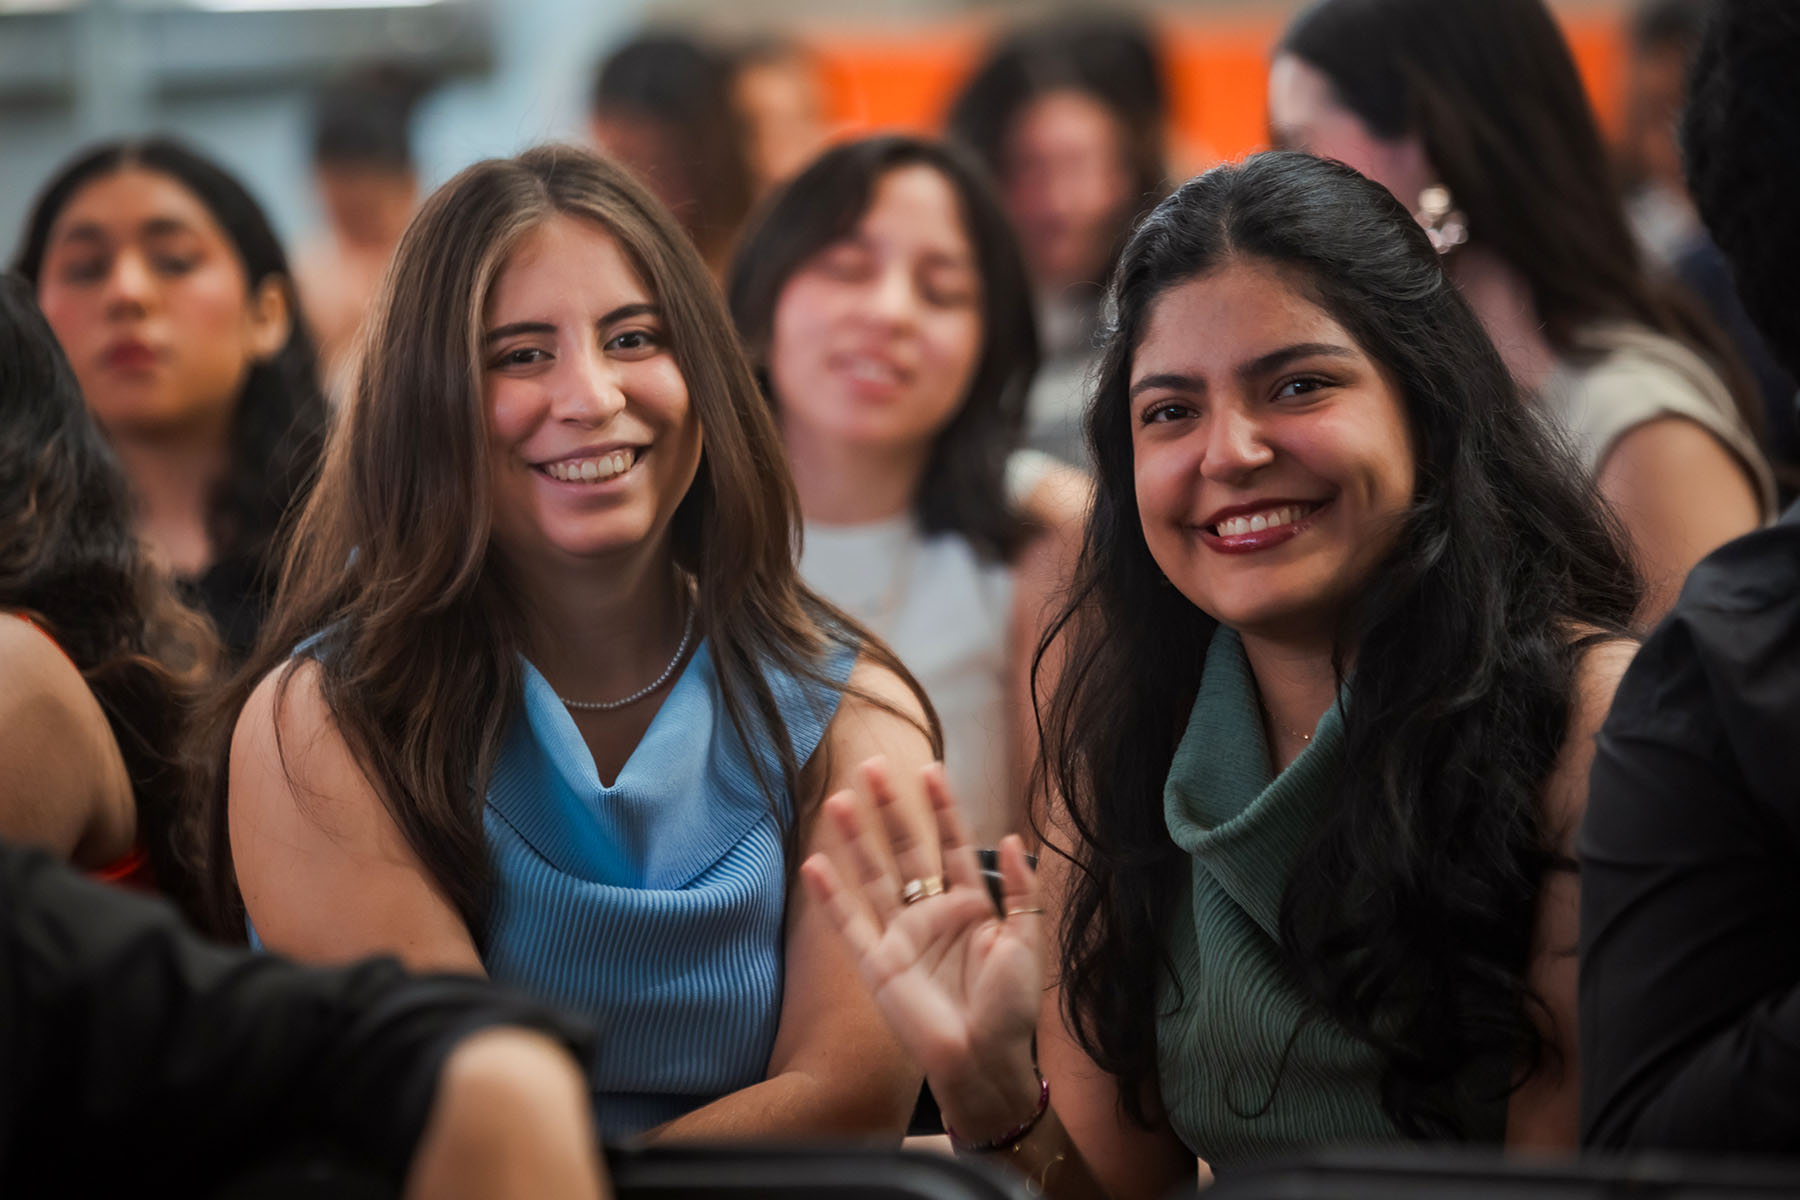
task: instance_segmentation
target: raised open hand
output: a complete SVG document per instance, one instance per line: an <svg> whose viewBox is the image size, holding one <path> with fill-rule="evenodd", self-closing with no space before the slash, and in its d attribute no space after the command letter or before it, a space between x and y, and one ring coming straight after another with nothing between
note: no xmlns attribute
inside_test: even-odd
<svg viewBox="0 0 1800 1200"><path fill-rule="evenodd" d="M824 813L840 837L831 852L814 854L801 866L804 880L848 943L885 1019L923 1068L948 1116L954 1120L955 1098L970 1092L970 1110L984 1110L988 1098L1004 1105L1017 1094L1016 1080L1032 1080L1031 1045L1042 989L1043 907L1036 881L1017 835L1005 838L998 849L1004 890L1004 914L996 910L940 767L933 763L922 772L939 843L930 847L900 818L885 764L876 759L863 767L864 795L843 791L827 799ZM1013 1086L1004 1097L983 1096L1001 1081Z"/></svg>

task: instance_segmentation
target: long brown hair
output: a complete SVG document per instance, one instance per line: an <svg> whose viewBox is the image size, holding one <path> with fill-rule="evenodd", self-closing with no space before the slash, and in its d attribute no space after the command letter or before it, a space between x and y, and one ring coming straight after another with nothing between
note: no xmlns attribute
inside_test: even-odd
<svg viewBox="0 0 1800 1200"><path fill-rule="evenodd" d="M195 849L181 822L181 803L191 782L182 744L188 721L212 676L219 648L204 618L180 604L169 580L154 568L138 540L128 487L98 426L86 409L77 380L23 278L0 275L0 461L0 608L25 612L51 635L83 677L102 709L126 766L135 802L138 844L148 855L157 886L192 916L197 912Z"/></svg>
<svg viewBox="0 0 1800 1200"><path fill-rule="evenodd" d="M823 682L818 664L829 643L855 648L917 688L891 652L805 589L796 573L797 503L776 432L703 261L669 214L620 168L575 147L549 146L468 167L429 198L404 236L370 319L353 395L328 439L321 480L298 522L271 618L251 659L209 714L209 889L218 933L242 936L242 906L230 860L225 780L232 726L259 678L285 664L284 688L299 660L295 646L316 636L322 694L343 737L432 879L481 942L492 881L480 810L503 735L521 703L522 618L490 539L489 468L480 356L482 317L491 288L520 239L554 216L594 221L616 238L662 310L671 349L703 431L701 468L671 522L674 562L697 580L698 629L709 640L726 712L747 745L757 729L779 752L784 780L762 780L765 791L797 788L799 772L765 671Z"/></svg>

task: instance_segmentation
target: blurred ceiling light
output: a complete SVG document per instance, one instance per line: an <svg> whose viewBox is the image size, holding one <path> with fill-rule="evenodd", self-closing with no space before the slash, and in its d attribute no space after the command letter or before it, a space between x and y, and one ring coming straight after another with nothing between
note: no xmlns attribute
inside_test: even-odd
<svg viewBox="0 0 1800 1200"><path fill-rule="evenodd" d="M332 10L382 8L422 8L441 4L444 0L187 0L187 6L205 11L230 12Z"/></svg>

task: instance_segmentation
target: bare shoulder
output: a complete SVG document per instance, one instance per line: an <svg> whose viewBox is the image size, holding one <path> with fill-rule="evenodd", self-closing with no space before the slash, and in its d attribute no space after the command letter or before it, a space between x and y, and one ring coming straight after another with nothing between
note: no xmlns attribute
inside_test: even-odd
<svg viewBox="0 0 1800 1200"><path fill-rule="evenodd" d="M266 946L308 961L339 962L376 953L396 954L410 969L481 972L481 960L462 918L415 851L350 748L324 695L322 667L303 659L274 669L257 684L238 719L231 750L228 798L230 852L245 908Z"/></svg>
<svg viewBox="0 0 1800 1200"><path fill-rule="evenodd" d="M1595 740L1609 712L1617 687L1640 646L1636 640L1611 636L1586 646L1577 662L1570 701L1568 732L1545 791L1546 813L1565 848L1571 846L1586 806L1588 772L1592 764Z"/></svg>
<svg viewBox="0 0 1800 1200"><path fill-rule="evenodd" d="M801 792L812 799L807 808L816 809L817 803L838 790L856 785L856 768L867 760L879 756L887 759L904 793L918 801L920 814L925 812L922 792L915 798L917 770L933 758L924 703L901 675L864 652L852 667L842 699L824 735L820 749L807 764Z"/></svg>
<svg viewBox="0 0 1800 1200"><path fill-rule="evenodd" d="M351 751L324 696L322 670L316 661L305 659L276 667L260 680L237 718L231 749L229 800L233 818L282 825L300 816L330 832L349 832L364 824L369 807L381 808L374 789Z"/></svg>
<svg viewBox="0 0 1800 1200"><path fill-rule="evenodd" d="M1613 503L1626 509L1645 508L1656 511L1674 504L1702 503L1715 507L1727 505L1739 524L1754 525L1760 512L1754 474L1719 437L1698 422L1685 416L1665 415L1633 427L1620 436L1607 451L1596 476L1600 491Z"/></svg>
<svg viewBox="0 0 1800 1200"><path fill-rule="evenodd" d="M853 736L854 730L897 725L916 728L921 731L926 727L925 707L916 692L901 675L864 652L858 657L848 677L846 690L827 736L835 740L840 736Z"/></svg>
<svg viewBox="0 0 1800 1200"><path fill-rule="evenodd" d="M0 835L43 847L86 866L98 865L128 850L135 828L135 801L130 777L104 711L75 666L43 632L16 616L0 613L0 675L7 683L0 691Z"/></svg>
<svg viewBox="0 0 1800 1200"><path fill-rule="evenodd" d="M0 612L0 673L7 679L8 687L0 692L0 702L9 716L28 707L50 705L65 717L90 707L102 719L98 706L81 675L67 657L46 634L18 616Z"/></svg>

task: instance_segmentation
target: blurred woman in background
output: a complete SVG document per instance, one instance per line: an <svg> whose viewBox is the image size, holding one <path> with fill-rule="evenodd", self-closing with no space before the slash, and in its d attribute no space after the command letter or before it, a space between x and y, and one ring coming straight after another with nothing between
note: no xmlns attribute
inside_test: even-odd
<svg viewBox="0 0 1800 1200"><path fill-rule="evenodd" d="M1765 521L1774 512L1774 483L1753 434L1759 402L1727 342L1674 287L1652 278L1632 237L1601 138L1567 44L1541 0L1320 0L1293 22L1277 47L1270 76L1270 118L1276 143L1342 161L1385 186L1426 225L1454 277L1519 380L1566 435L1627 529L1648 589L1639 624L1653 623L1672 603L1689 568L1713 548Z"/></svg>
<svg viewBox="0 0 1800 1200"><path fill-rule="evenodd" d="M781 429L806 523L800 570L809 583L884 639L918 677L946 730L945 767L984 847L1027 827L1023 797L1037 746L1029 680L1031 660L1078 533L1072 520L1054 528L1028 520L1016 498L1032 490L1033 480L1006 478L1038 357L1027 276L1006 219L978 165L942 144L894 135L829 149L782 191L747 236L734 263L728 293L731 310Z"/></svg>
<svg viewBox="0 0 1800 1200"><path fill-rule="evenodd" d="M1001 41L963 87L949 112L949 136L971 147L992 171L1025 256L1047 362L1030 398L1027 424L1028 444L1079 466L1088 463L1080 426L1090 367L1096 353L1099 303L1114 259L1132 223L1155 203L1165 189L1166 94L1153 36L1140 21L1120 15L1080 15L1026 28Z"/></svg>
<svg viewBox="0 0 1800 1200"><path fill-rule="evenodd" d="M212 163L172 141L107 143L62 168L41 194L29 217L16 269L35 286L39 304L72 364L87 405L111 443L136 503L138 532L154 562L178 579L184 596L214 619L231 656L244 655L255 638L270 593L279 522L313 477L325 417L311 341L299 317L287 259L259 206L235 179Z"/></svg>
<svg viewBox="0 0 1800 1200"><path fill-rule="evenodd" d="M900 1135L918 1092L918 1074L874 1013L818 908L788 889L799 850L817 846L817 805L877 752L916 768L935 754L938 737L912 682L887 650L804 589L793 566L797 514L778 439L704 264L672 218L623 168L567 146L470 166L429 198L402 241L373 316L357 387L334 429L320 482L298 524L274 613L255 653L206 718L211 884L218 932L242 937L246 916L264 945L300 958L333 961L391 952L413 967L485 974L585 1017L606 1032L589 1072L602 1132L609 1138Z"/></svg>
<svg viewBox="0 0 1800 1200"><path fill-rule="evenodd" d="M0 839L44 848L96 876L168 894L194 915L197 873L180 814L189 778L182 753L187 721L213 666L217 646L201 617L185 608L139 546L126 484L84 403L73 373L23 279L0 276L0 516L0 726Z"/></svg>
<svg viewBox="0 0 1800 1200"><path fill-rule="evenodd" d="M827 106L825 66L807 46L788 37L770 35L751 39L736 47L732 55L732 92L735 105L744 122L757 197L767 195L793 177L824 149L832 131Z"/></svg>

